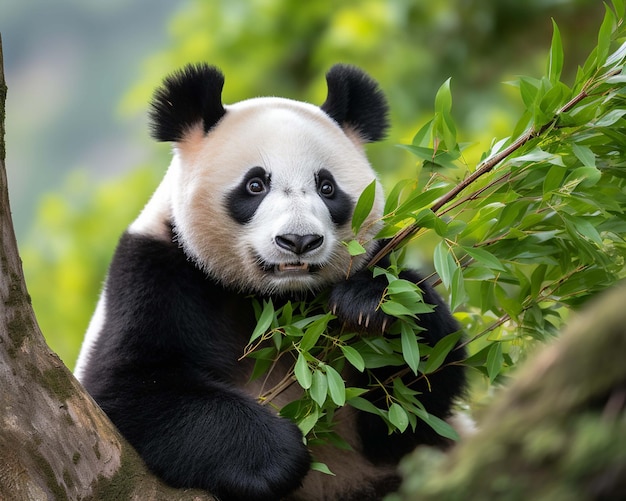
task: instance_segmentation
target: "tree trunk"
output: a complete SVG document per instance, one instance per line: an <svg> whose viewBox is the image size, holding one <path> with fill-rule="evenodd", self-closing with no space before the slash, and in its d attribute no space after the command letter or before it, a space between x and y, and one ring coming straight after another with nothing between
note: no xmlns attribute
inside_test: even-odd
<svg viewBox="0 0 626 501"><path fill-rule="evenodd" d="M112 424L59 359L47 346L37 324L25 283L13 228L9 203L5 165L4 125L6 89L3 70L2 43L0 37L0 499L10 501L34 500L38 501L83 500L182 500L206 501L215 499L201 491L175 490L164 485L149 472L135 451L120 435Z"/></svg>

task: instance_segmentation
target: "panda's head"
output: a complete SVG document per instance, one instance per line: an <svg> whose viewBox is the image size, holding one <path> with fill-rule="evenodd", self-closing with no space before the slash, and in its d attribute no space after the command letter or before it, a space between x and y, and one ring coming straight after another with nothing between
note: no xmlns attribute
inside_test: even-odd
<svg viewBox="0 0 626 501"><path fill-rule="evenodd" d="M351 258L344 243L357 238L367 246L380 228L378 221L382 213L383 199L381 189L377 187L374 206L359 235L355 236L350 228L353 209L360 194L376 177L364 153L364 143L381 139L387 128L387 104L376 83L357 68L341 65L334 66L327 75L328 97L321 107L281 98L256 98L226 106L222 105L221 96L224 78L216 68L205 65L190 65L166 79L155 95L152 105L153 136L158 140L174 142L174 156L166 177L142 215L131 227L131 231L159 233L154 229L172 225L186 254L211 277L230 287L267 294L312 291L345 278L350 273L364 266L368 255Z"/></svg>

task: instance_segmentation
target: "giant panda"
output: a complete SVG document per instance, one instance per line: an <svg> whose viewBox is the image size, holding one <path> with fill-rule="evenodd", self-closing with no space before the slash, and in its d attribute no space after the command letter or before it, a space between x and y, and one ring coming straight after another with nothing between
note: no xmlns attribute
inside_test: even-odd
<svg viewBox="0 0 626 501"><path fill-rule="evenodd" d="M223 74L212 65L192 64L166 78L155 94L151 106L152 135L156 140L174 143L170 167L147 205L120 239L77 363L76 376L152 470L173 487L206 489L223 501L304 500L377 500L398 487L398 460L419 444L445 445L443 439L424 423L401 434L390 434L381 419L346 405L336 415L338 432L351 446L346 450L328 446L309 450L297 425L256 401L258 383L249 380L253 362L241 356L256 324L251 296L283 301L327 293L329 310L338 318L334 322L364 335L381 333L393 322L378 307L388 281L382 275L375 278L366 264L383 243L375 239L383 206L383 192L378 184L373 209L357 238L366 245L367 254L351 258L343 242L355 239L350 222L358 195L377 177L364 154L364 144L384 138L388 125L386 100L377 83L361 70L347 65L334 65L326 75L328 96L322 107L282 98L256 98L229 105L222 105ZM444 368L414 387L428 412L445 419L450 416L453 403L464 391L463 348L453 349ZM447 306L416 271L403 271L401 277L419 284L434 312L420 316L423 340L431 345L459 328ZM334 476L310 470L312 457L327 464ZM351 385L368 385L365 374L344 373ZM279 405L299 396L285 391ZM382 380L390 369L381 368L378 377Z"/></svg>

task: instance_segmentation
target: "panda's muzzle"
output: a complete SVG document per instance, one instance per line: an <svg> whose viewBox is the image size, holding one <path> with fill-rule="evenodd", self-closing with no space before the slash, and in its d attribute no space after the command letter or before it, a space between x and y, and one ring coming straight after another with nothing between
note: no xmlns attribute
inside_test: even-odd
<svg viewBox="0 0 626 501"><path fill-rule="evenodd" d="M275 237L274 241L277 246L293 255L294 261L288 260L278 263L271 263L261 259L257 259L263 272L282 273L307 274L317 272L321 267L306 261L307 254L319 248L323 244L324 238L322 235L312 234L301 235L295 234L283 234Z"/></svg>

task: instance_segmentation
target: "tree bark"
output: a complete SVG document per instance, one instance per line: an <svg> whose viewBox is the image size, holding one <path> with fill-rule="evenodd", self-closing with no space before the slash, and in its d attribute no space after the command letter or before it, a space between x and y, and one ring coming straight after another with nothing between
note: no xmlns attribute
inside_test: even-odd
<svg viewBox="0 0 626 501"><path fill-rule="evenodd" d="M5 165L4 121L6 91L2 55L2 42L0 37L0 499L9 501L36 500L154 500L207 501L215 499L202 491L177 490L167 487L149 472L135 451L122 437L57 356L48 348L39 329L26 287L14 232L9 203Z"/></svg>

